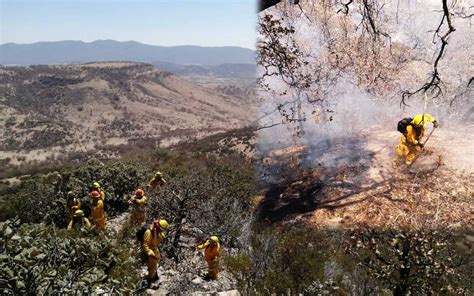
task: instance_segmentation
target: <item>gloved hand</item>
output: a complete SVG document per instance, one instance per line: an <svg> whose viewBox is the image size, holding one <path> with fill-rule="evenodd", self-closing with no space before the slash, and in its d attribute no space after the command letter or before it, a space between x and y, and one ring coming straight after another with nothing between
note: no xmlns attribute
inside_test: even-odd
<svg viewBox="0 0 474 296"><path fill-rule="evenodd" d="M433 120L433 124L434 128L438 128L439 127L439 123L435 120L434 122Z"/></svg>

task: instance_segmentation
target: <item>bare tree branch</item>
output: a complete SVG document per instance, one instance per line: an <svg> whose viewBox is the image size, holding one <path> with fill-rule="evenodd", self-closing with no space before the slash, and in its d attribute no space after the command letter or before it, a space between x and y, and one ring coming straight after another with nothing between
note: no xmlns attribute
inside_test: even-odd
<svg viewBox="0 0 474 296"><path fill-rule="evenodd" d="M429 80L422 86L418 89L414 91L404 91L402 95L402 99L399 106L406 105L406 99L414 95L422 92L425 93L430 92L435 98L442 94L442 81L439 73L438 66L441 59L446 50L446 46L448 45L448 39L451 33L452 33L456 30L452 24L451 15L448 6L447 0L442 0L443 8L443 16L438 27L433 35L438 37L441 41L441 47L438 53L433 66L433 71ZM445 19L448 28L447 32L442 35L440 33L443 26Z"/></svg>

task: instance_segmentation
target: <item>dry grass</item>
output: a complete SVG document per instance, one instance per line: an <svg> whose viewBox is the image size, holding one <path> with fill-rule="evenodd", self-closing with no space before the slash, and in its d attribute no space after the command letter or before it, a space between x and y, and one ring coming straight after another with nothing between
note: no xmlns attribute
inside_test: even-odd
<svg viewBox="0 0 474 296"><path fill-rule="evenodd" d="M404 171L396 173L385 181L366 187L351 187L343 189L336 184L331 184L324 191L324 207L314 212L308 217L310 222L320 226L325 226L336 219L341 227L369 226L387 228L407 227L419 229L424 228L459 228L473 225L473 218L472 214L474 209L472 205L473 193L472 183L474 175L464 175L444 169L440 169L420 174L415 174Z"/></svg>

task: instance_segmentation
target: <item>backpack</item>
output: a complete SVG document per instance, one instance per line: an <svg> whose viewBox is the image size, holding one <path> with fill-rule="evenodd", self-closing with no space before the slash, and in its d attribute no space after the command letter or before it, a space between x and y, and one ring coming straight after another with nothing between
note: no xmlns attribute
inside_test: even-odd
<svg viewBox="0 0 474 296"><path fill-rule="evenodd" d="M407 131L407 127L409 124L410 126L413 119L414 118L410 118L406 117L408 118L404 118L398 122L397 129L400 133L405 134Z"/></svg>
<svg viewBox="0 0 474 296"><path fill-rule="evenodd" d="M143 243L144 235L146 231L150 228L150 224L143 224L140 229L136 232L136 240Z"/></svg>

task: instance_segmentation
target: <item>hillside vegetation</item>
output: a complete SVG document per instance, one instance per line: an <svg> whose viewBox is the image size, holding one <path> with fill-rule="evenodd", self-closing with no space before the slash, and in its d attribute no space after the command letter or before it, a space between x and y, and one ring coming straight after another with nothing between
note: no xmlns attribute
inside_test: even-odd
<svg viewBox="0 0 474 296"><path fill-rule="evenodd" d="M102 161L93 158L83 164L47 174L36 174L0 191L2 220L0 227L1 275L7 280L1 284L7 294L27 293L70 292L74 289L87 293L149 294L154 295L170 294L213 293L236 289L244 295L298 294L309 295L321 294L338 295L389 295L399 290L416 295L435 294L460 295L472 293L470 278L472 262L470 231L464 230L454 233L434 230L398 229L319 229L310 225L287 223L284 216L275 221L260 219L263 213L258 195L270 190L265 184L258 183L254 174L254 160L234 151L235 144L253 146L248 139L251 133L239 131L234 134L223 134L222 140L215 136L195 142L184 143L173 149L153 149L125 152L120 160ZM158 191L148 192L147 216L167 219L170 223L167 237L160 247L163 258L159 268L160 284L148 289L142 280L145 270L135 246L135 232L127 226L128 210L126 199L137 186L142 187L157 168L162 171L168 183ZM66 215L64 205L67 191L71 190L81 196L85 211L89 213L87 197L88 188L93 180L98 180L106 191L107 231L105 236L98 236L94 230L69 236L64 229ZM220 275L218 281L206 282L201 279L204 273L205 261L193 248L210 234L219 235L223 248Z"/></svg>
<svg viewBox="0 0 474 296"><path fill-rule="evenodd" d="M11 164L17 164L26 159L39 161L64 155L68 152L85 152L93 150L99 152L101 146L124 144L130 141L145 138L155 139L154 142L168 145L188 137L198 137L208 134L248 125L254 113L255 103L251 98L245 98L245 105L241 104L243 99L226 93L198 86L167 72L162 72L147 64L120 62L109 62L77 65L17 67L0 67L0 125L1 129L0 158Z"/></svg>

